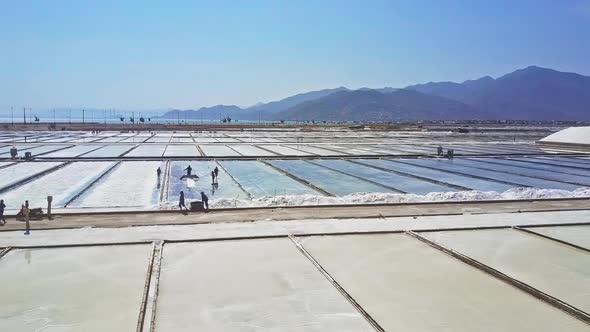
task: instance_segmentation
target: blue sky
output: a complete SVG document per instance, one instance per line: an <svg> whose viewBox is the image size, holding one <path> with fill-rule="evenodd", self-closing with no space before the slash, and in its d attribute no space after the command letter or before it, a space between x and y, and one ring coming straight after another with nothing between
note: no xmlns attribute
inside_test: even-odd
<svg viewBox="0 0 590 332"><path fill-rule="evenodd" d="M393 86L397 87L431 81L461 81L486 75L497 76L531 64L590 75L590 0L481 0L300 1L59 1L4 1L0 3L0 113L10 107L30 106L36 109L56 107L89 107L126 109L189 108L223 103L243 106L279 99L299 92L341 86L352 88Z"/></svg>

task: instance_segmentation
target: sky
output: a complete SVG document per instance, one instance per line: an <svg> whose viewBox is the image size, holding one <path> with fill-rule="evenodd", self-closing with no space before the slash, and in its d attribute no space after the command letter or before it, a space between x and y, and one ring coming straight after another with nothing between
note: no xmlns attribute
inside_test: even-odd
<svg viewBox="0 0 590 332"><path fill-rule="evenodd" d="M85 107L134 110L146 110L170 108L193 108L218 104L246 106L279 99L306 91L343 86L350 88L391 86L399 87L432 81L462 81L488 75L497 77L519 68L533 65L590 75L590 0L429 0L349 1L345 0L233 1L196 1L25 0L0 2L0 114L12 106L16 108L50 109L54 107Z"/></svg>

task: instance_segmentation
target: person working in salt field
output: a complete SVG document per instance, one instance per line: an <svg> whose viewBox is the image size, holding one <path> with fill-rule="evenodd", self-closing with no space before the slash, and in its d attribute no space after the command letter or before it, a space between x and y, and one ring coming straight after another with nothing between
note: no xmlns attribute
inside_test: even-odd
<svg viewBox="0 0 590 332"><path fill-rule="evenodd" d="M185 199L184 192L182 191L180 191L179 203L179 207L181 211L183 207L188 210L185 204Z"/></svg>
<svg viewBox="0 0 590 332"><path fill-rule="evenodd" d="M192 167L189 165L188 167L184 169L186 172L186 174L180 177L181 180L186 178L193 179L198 179L199 177L198 175L194 174L192 174Z"/></svg>
<svg viewBox="0 0 590 332"><path fill-rule="evenodd" d="M12 159L15 159L18 155L18 151L16 147L14 145L10 150L10 154Z"/></svg>
<svg viewBox="0 0 590 332"><path fill-rule="evenodd" d="M211 171L212 185L217 185L216 176L215 172L213 171Z"/></svg>
<svg viewBox="0 0 590 332"><path fill-rule="evenodd" d="M439 156L443 155L443 150L442 146L438 146L437 151L437 155Z"/></svg>
<svg viewBox="0 0 590 332"><path fill-rule="evenodd" d="M454 157L454 150L452 149L448 149L447 152L447 158L449 159L453 159Z"/></svg>
<svg viewBox="0 0 590 332"><path fill-rule="evenodd" d="M217 166L214 168L215 177L217 180L218 176L219 170Z"/></svg>
<svg viewBox="0 0 590 332"><path fill-rule="evenodd" d="M160 188L161 178L161 169L162 168L158 167L156 172L157 174L157 186L158 190Z"/></svg>
<svg viewBox="0 0 590 332"><path fill-rule="evenodd" d="M1 224L0 225L3 226L6 224L6 221L4 217L4 210L6 206L4 202L4 200L0 200L0 220Z"/></svg>
<svg viewBox="0 0 590 332"><path fill-rule="evenodd" d="M203 192L199 193L201 194L201 199L203 203L204 208L208 210L209 209L208 204L208 196Z"/></svg>
<svg viewBox="0 0 590 332"><path fill-rule="evenodd" d="M30 217L29 203L27 199L23 207L23 213L25 220L25 231L24 235L29 235L30 233L30 224L29 215Z"/></svg>

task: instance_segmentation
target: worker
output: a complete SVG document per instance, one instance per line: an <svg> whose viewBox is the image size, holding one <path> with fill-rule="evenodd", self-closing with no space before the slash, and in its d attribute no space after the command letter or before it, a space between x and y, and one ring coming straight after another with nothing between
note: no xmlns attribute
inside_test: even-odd
<svg viewBox="0 0 590 332"><path fill-rule="evenodd" d="M6 221L4 217L4 210L6 206L4 202L4 200L0 200L0 220L1 224L0 225L3 226L6 224Z"/></svg>
<svg viewBox="0 0 590 332"><path fill-rule="evenodd" d="M437 154L438 156L442 156L443 154L443 150L442 146L438 146L437 150Z"/></svg>
<svg viewBox="0 0 590 332"><path fill-rule="evenodd" d="M453 159L454 155L454 150L452 149L448 149L447 152L447 158L449 159Z"/></svg>
<svg viewBox="0 0 590 332"><path fill-rule="evenodd" d="M214 168L214 171L216 179L218 178L218 176L219 170L217 166Z"/></svg>
<svg viewBox="0 0 590 332"><path fill-rule="evenodd" d="M216 179L215 172L213 171L211 171L212 184L215 185L216 183Z"/></svg>
<svg viewBox="0 0 590 332"><path fill-rule="evenodd" d="M29 235L30 233L30 222L29 217L30 215L29 204L28 200L26 200L24 205L23 206L23 213L25 220L25 231L24 235Z"/></svg>
<svg viewBox="0 0 590 332"><path fill-rule="evenodd" d="M14 145L10 150L10 154L12 159L15 159L18 155L18 151L16 147Z"/></svg>
<svg viewBox="0 0 590 332"><path fill-rule="evenodd" d="M208 199L207 195L203 192L201 192L201 199L203 203L204 208L208 210L209 209L208 204Z"/></svg>
<svg viewBox="0 0 590 332"><path fill-rule="evenodd" d="M181 211L183 207L188 210L185 204L185 199L184 192L182 191L180 191L179 203L179 207Z"/></svg>
<svg viewBox="0 0 590 332"><path fill-rule="evenodd" d="M161 183L161 169L162 168L158 167L156 172L157 174L157 188L160 189Z"/></svg>
<svg viewBox="0 0 590 332"><path fill-rule="evenodd" d="M193 168L189 165L186 169L185 167L185 171L187 172L186 176L189 177L191 177L192 169Z"/></svg>

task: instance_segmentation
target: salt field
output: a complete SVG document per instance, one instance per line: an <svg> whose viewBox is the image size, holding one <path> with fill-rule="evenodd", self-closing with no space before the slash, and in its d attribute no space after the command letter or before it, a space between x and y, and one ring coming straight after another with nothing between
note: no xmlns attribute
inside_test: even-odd
<svg viewBox="0 0 590 332"><path fill-rule="evenodd" d="M0 190L5 190L8 188L33 177L50 169L54 169L64 164L60 162L42 162L40 163L34 163L16 164L0 169Z"/></svg>
<svg viewBox="0 0 590 332"><path fill-rule="evenodd" d="M202 191L212 199L224 198L227 199L247 199L249 195L245 190L216 163L212 161L174 161L170 163L170 176L167 182L167 188L162 187L162 190L166 190L167 194L167 200L163 204L170 206L174 206L178 203L180 191L183 191L187 200L200 200ZM188 179L181 179L182 175L186 174L185 169L190 165L192 169L192 174L196 175L200 178L196 180ZM218 166L219 172L217 182L220 183L217 187L212 185L211 172Z"/></svg>
<svg viewBox="0 0 590 332"><path fill-rule="evenodd" d="M45 196L54 196L54 207L63 212L85 209L104 210L170 209L177 205L180 190L184 191L189 201L200 199L200 191L209 195L211 207L229 207L334 204L353 204L358 203L479 199L476 197L581 197L590 185L590 159L584 159L588 151L535 144L536 136L509 137L477 135L467 136L450 133L408 132L334 132L262 131L226 132L102 132L98 134L83 132L0 132L0 160L0 195L5 199L9 211L15 211L27 198L37 207L46 207ZM13 143L20 155L30 151L34 161L10 163L9 151ZM201 178L190 181L180 179L189 163ZM439 146L456 150L454 159L437 156L435 148ZM216 167L220 168L219 184L212 187L210 173ZM159 166L163 172L159 184L155 172ZM513 194L527 190L529 194Z"/></svg>
<svg viewBox="0 0 590 332"><path fill-rule="evenodd" d="M512 287L442 253L404 234L384 235L323 236L302 239L302 244L330 274L386 330L417 331L433 331L443 329L451 331L537 331L541 330L552 331L566 327L570 331L583 331L587 328L564 314L524 293L517 291Z"/></svg>
<svg viewBox="0 0 590 332"><path fill-rule="evenodd" d="M71 207L94 207L92 208L109 206L114 207L142 207L149 208L158 204L158 187L157 178L153 176L154 170L161 166L161 162L151 161L140 161L132 162L122 162L118 164L107 173L103 174L101 178L91 186L84 188L84 192L70 203Z"/></svg>
<svg viewBox="0 0 590 332"><path fill-rule="evenodd" d="M80 248L24 249L14 250L0 259L0 282L2 286L2 301L0 305L0 330L17 332L38 331L130 331L135 329L145 278L145 272L148 265L149 245L127 246L88 247Z"/></svg>
<svg viewBox="0 0 590 332"><path fill-rule="evenodd" d="M588 331L588 267L589 252L569 245L569 241L587 246L588 210L576 211L534 212L409 217L328 219L242 222L207 224L39 230L26 239L19 230L0 232L0 254L0 284L5 285L0 312L0 329L8 331L130 331L190 331L194 330L233 331L300 330L373 331L377 330L430 331L444 329L451 331ZM482 264L506 276L501 278L478 264ZM454 250L468 260L447 254L445 250ZM540 299L547 294L558 301L548 302ZM513 286L523 283L532 287L525 290ZM455 230L454 227L472 227L468 230Z"/></svg>
<svg viewBox="0 0 590 332"><path fill-rule="evenodd" d="M0 332L590 332L590 0L546 1L403 1L190 1L162 3L127 1L3 1L0 26L0 179Z"/></svg>
<svg viewBox="0 0 590 332"><path fill-rule="evenodd" d="M316 195L321 194L309 187L289 177L280 175L281 173L267 165L256 161L222 161L221 164L225 170L232 174L233 178L242 185L244 189L250 193L254 197L285 195L300 195L307 194Z"/></svg>
<svg viewBox="0 0 590 332"><path fill-rule="evenodd" d="M53 196L53 207L63 207L74 198L79 193L95 181L106 171L116 163L114 162L76 162L68 165L48 174L35 181L29 182L4 193L2 196L6 203L8 209L20 209L19 201L23 197L27 197L31 206L38 206L42 207L46 206L46 202L47 196Z"/></svg>
<svg viewBox="0 0 590 332"><path fill-rule="evenodd" d="M493 266L501 272L511 276L526 283L539 290L558 298L562 298L566 302L584 311L588 312L590 308L590 295L588 289L580 289L580 285L587 285L590 281L590 255L586 252L564 246L559 243L534 236L527 233L505 229L499 230L443 232L435 232L424 234L430 239L447 247L472 257L485 264Z"/></svg>
<svg viewBox="0 0 590 332"><path fill-rule="evenodd" d="M313 331L325 330L338 331L372 331L373 329L345 298L337 291L293 245L288 238L230 242L173 244L167 245L164 251L156 327L159 331L243 331L266 330L281 331L303 329ZM234 282L229 283L219 275L238 276ZM218 266L214 269L201 269L202 266Z"/></svg>

